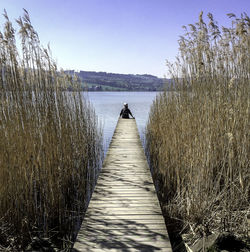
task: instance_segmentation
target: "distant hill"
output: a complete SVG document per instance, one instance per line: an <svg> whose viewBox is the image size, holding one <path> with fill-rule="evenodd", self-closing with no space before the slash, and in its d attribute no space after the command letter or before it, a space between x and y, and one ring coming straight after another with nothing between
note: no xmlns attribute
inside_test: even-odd
<svg viewBox="0 0 250 252"><path fill-rule="evenodd" d="M73 70L67 70L66 73L73 76L74 75L78 76L81 81L81 86L82 90L95 91L161 91L168 86L171 80L167 79L159 78L155 76L146 74L142 75L136 74L137 75L129 74L119 74L103 72L83 71L77 72Z"/></svg>

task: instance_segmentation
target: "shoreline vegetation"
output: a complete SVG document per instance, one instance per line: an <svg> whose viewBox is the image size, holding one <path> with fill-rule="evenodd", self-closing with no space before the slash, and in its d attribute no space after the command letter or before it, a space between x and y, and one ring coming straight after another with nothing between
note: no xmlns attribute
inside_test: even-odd
<svg viewBox="0 0 250 252"><path fill-rule="evenodd" d="M70 93L63 91L70 86L76 90L80 89L78 79L58 71L57 66L51 57L50 48L43 48L40 44L38 35L32 26L28 13L24 9L24 15L16 20L21 44L16 43L17 34L5 10L4 15L5 21L3 30L0 34L0 186L0 251L38 251L41 247L50 251L61 251L65 248L72 246L76 232L94 186L98 172L101 166L103 157L102 142L102 134L94 110L80 92L74 90ZM19 54L17 48L21 48Z"/></svg>
<svg viewBox="0 0 250 252"><path fill-rule="evenodd" d="M80 89L83 91L143 91L150 91L148 92L157 91L170 90L171 86L171 79L159 78L155 76L147 74L141 75L143 74L119 74L103 72L85 71L81 71L77 72L73 70L68 70L64 72L72 76L78 76L80 83ZM67 88L70 92L71 87Z"/></svg>
<svg viewBox="0 0 250 252"><path fill-rule="evenodd" d="M146 151L167 221L174 224L168 228L176 231L193 251L249 251L250 247L249 241L250 187L250 165L249 161L250 147L249 135L250 87L249 73L250 65L250 19L244 12L239 19L233 14L227 14L232 21L232 26L219 28L212 14L208 13L208 24L204 20L202 12L197 23L184 27L185 33L179 40L179 56L174 64L168 63L168 67L176 85L176 94L170 94L166 92L159 94L152 106L146 132Z"/></svg>
<svg viewBox="0 0 250 252"><path fill-rule="evenodd" d="M245 13L238 19L231 13L232 27L219 28L211 13L208 16L209 24L205 22L201 12L198 23L184 27L186 34L179 39L180 53L175 64L167 63L172 79L166 81L166 91L158 95L152 106L146 130L146 152L166 220L174 241L180 236L193 251L249 251L249 230L248 221L250 212L249 157L250 149L249 132L250 87L249 82L250 56L250 19ZM0 251L35 251L41 248L53 251L67 250L72 246L92 192L103 160L102 133L94 110L81 93L87 79L96 78L97 82L89 83L91 88L97 84L104 87L102 91L116 90L125 91L145 91L141 83L147 81L146 90L155 92L162 84L162 80L156 82L155 87L150 84L155 77L149 75L127 76L126 88L122 87L121 79L125 77L115 74L88 72L81 71L82 77L70 71L58 71L49 48L43 48L40 44L38 35L32 26L28 13L24 9L24 15L17 20L20 45L16 41L17 34L5 10L4 15L5 21L3 32L0 31L0 231ZM133 86L133 77L141 79ZM106 85L98 83L99 79L106 81ZM172 242L173 247L180 245ZM110 75L115 83L110 82Z"/></svg>

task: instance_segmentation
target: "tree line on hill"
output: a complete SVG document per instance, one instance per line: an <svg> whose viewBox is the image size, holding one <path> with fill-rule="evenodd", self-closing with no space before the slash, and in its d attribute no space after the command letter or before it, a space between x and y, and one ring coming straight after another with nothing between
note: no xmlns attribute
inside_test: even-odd
<svg viewBox="0 0 250 252"><path fill-rule="evenodd" d="M71 76L75 76L79 79L82 90L86 91L162 91L165 89L170 89L171 79L159 78L155 76L146 74L141 75L137 74L136 75L132 74L119 74L103 72L85 71L79 71L79 72L72 70L68 70L64 72ZM69 91L71 88L69 86Z"/></svg>

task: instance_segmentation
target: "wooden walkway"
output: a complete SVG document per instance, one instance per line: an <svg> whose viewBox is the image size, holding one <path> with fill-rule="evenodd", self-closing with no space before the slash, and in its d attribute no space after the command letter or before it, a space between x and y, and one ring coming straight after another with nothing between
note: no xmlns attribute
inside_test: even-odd
<svg viewBox="0 0 250 252"><path fill-rule="evenodd" d="M122 251L126 252L137 251L162 251L167 252L172 250L159 203L152 180L151 175L141 143L138 132L135 119L119 119L102 169L99 176L98 181L93 194L76 241L74 245L74 251L91 251L95 252L104 251Z"/></svg>

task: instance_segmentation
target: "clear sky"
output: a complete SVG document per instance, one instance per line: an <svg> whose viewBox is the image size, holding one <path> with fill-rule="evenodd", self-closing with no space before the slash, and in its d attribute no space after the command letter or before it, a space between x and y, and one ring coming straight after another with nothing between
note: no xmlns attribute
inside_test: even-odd
<svg viewBox="0 0 250 252"><path fill-rule="evenodd" d="M166 59L173 61L178 52L178 37L183 34L182 25L197 22L200 11L204 10L204 15L211 12L220 25L229 25L229 20L225 14L232 12L239 16L243 11L250 15L250 0L133 0L0 0L0 10L3 14L4 7L12 21L23 14L22 8L27 9L31 17L32 24L37 31L44 47L49 41L53 53L53 57L57 62L59 67L67 69L114 72L114 73L151 74L163 77L167 72L165 64ZM0 17L1 28L3 23L3 17Z"/></svg>

